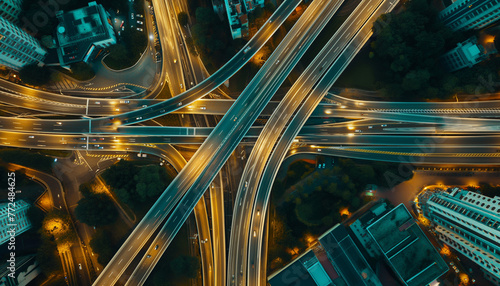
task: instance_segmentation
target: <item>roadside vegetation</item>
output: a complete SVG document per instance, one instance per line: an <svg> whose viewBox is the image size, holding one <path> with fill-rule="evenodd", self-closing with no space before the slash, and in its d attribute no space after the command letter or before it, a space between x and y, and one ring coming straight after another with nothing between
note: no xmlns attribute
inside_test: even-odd
<svg viewBox="0 0 500 286"><path fill-rule="evenodd" d="M493 57L470 68L465 68L452 73L447 71L441 61L441 56L456 47L458 43L464 41L474 35L474 31L462 32L454 32L439 21L438 17L438 11L431 5L430 0L414 0L405 2L402 8L395 12L382 15L373 25L374 36L371 40L369 47L364 48L347 68L335 85L339 87L368 89L381 91L381 95L388 100L409 101L416 101L426 99L448 99L457 94L479 94L493 91L491 86L482 84L481 80L495 82L499 80L498 68L500 57Z"/></svg>
<svg viewBox="0 0 500 286"><path fill-rule="evenodd" d="M102 176L106 183L116 195L120 201L129 206L135 211L142 211L154 202L159 195L164 191L173 178L169 176L164 168L157 165L148 165L139 167L133 161L122 160L105 171Z"/></svg>
<svg viewBox="0 0 500 286"><path fill-rule="evenodd" d="M53 159L50 157L35 153L34 152L22 149L14 149L6 148L4 149L0 149L0 160L6 163L12 163L24 166L45 172L50 174L52 172L51 168L52 168Z"/></svg>

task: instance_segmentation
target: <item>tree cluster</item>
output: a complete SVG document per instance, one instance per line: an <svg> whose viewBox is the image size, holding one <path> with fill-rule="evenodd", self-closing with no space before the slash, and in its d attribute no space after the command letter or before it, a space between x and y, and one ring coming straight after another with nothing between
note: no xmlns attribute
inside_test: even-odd
<svg viewBox="0 0 500 286"><path fill-rule="evenodd" d="M405 3L405 10L398 14L393 13L382 15L374 24L375 41L370 44L373 50L371 54L382 72L382 85L387 95L394 98L411 100L425 98L447 97L455 93L462 92L474 93L480 75L487 76L492 74L498 77L490 63L480 64L471 69L467 68L454 73L449 73L441 60L441 56L455 47L458 42L464 41L467 37L459 33L455 33L441 23L438 17L438 11L430 5L429 0L413 0Z"/></svg>
<svg viewBox="0 0 500 286"><path fill-rule="evenodd" d="M133 162L123 160L108 169L102 174L107 184L111 186L113 190L123 203L125 203L133 207L137 207L138 204L144 203L147 199L155 198L161 194L169 183L169 180L164 169L156 165L150 165L141 167L137 167Z"/></svg>
<svg viewBox="0 0 500 286"><path fill-rule="evenodd" d="M45 66L40 68L37 64L31 64L27 65L20 69L19 74L22 81L26 84L36 86L41 86L47 84L51 79L51 72L49 68Z"/></svg>
<svg viewBox="0 0 500 286"><path fill-rule="evenodd" d="M192 25L191 32L193 36L193 41L204 61L208 67L216 68L228 61L236 52L242 44L243 40L233 40L230 34L228 25L220 23L217 16L211 7L198 7L195 12L196 24Z"/></svg>
<svg viewBox="0 0 500 286"><path fill-rule="evenodd" d="M16 149L4 149L0 151L0 160L7 163L12 163L17 164L49 173L51 173L51 168L53 161L53 159L47 156L42 155L30 152L31 151Z"/></svg>
<svg viewBox="0 0 500 286"><path fill-rule="evenodd" d="M108 230L98 229L96 233L93 236L90 242L91 249L98 255L98 261L101 265L105 265L112 259L117 249L117 245L113 244L111 239L112 235Z"/></svg>
<svg viewBox="0 0 500 286"><path fill-rule="evenodd" d="M102 226L111 224L115 222L118 216L118 213L114 204L110 197L104 193L90 193L80 200L75 210L75 215L78 220L91 226Z"/></svg>

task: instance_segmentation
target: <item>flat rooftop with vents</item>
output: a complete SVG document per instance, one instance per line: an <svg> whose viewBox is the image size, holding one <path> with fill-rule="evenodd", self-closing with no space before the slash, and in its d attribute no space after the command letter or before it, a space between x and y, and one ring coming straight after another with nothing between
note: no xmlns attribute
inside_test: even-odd
<svg viewBox="0 0 500 286"><path fill-rule="evenodd" d="M81 62L87 62L94 51L98 48L104 48L116 43L116 37L108 15L103 6L94 2L89 2L88 6L68 12L58 11L56 15L60 23L57 28L58 52L59 61L62 66L66 66L72 63Z"/></svg>
<svg viewBox="0 0 500 286"><path fill-rule="evenodd" d="M367 230L374 240L387 260L390 266L399 277L404 284L410 286L427 285L449 270L446 263L422 231L404 205L400 204L368 227Z"/></svg>

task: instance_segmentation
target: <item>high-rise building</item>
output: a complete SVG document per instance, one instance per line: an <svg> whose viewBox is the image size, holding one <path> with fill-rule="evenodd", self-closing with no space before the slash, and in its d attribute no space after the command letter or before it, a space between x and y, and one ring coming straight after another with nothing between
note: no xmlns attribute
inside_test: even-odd
<svg viewBox="0 0 500 286"><path fill-rule="evenodd" d="M1 1L0 2L0 17L2 17L6 20L12 23L17 23L18 21L18 17L22 9L22 0L3 0Z"/></svg>
<svg viewBox="0 0 500 286"><path fill-rule="evenodd" d="M439 17L445 25L456 31L461 30L480 29L500 19L500 0L457 0L440 12Z"/></svg>
<svg viewBox="0 0 500 286"><path fill-rule="evenodd" d="M10 240L11 235L12 234L8 232L13 228L15 229L15 237L22 233L31 228L31 224L27 216L27 212L30 207L30 205L23 200L19 200L15 202L14 208L10 203L4 203L0 204L0 245Z"/></svg>
<svg viewBox="0 0 500 286"><path fill-rule="evenodd" d="M63 11L58 11L56 15L59 21L57 29L58 48L57 53L61 66L68 66L72 63L81 62L87 62L92 55L98 51L98 49L107 47L116 43L116 37L108 14L100 3L99 5L95 2L89 2L87 7L85 7L64 13Z"/></svg>
<svg viewBox="0 0 500 286"><path fill-rule="evenodd" d="M460 43L458 43L457 47L442 56L442 60L446 67L452 72L467 67L471 67L476 64L488 58L490 54L496 53L497 52L493 44L488 45L484 46L478 43L476 38L474 37Z"/></svg>
<svg viewBox="0 0 500 286"><path fill-rule="evenodd" d="M496 196L492 198L473 192L456 188L443 191L427 191L419 195L417 207L424 217L430 220L434 226L440 240L470 259L480 266L483 270L485 277L497 285L500 285L500 197Z"/></svg>
<svg viewBox="0 0 500 286"><path fill-rule="evenodd" d="M0 16L0 65L2 65L18 70L24 66L34 63L42 63L47 53L46 51L39 43L36 39L10 22Z"/></svg>

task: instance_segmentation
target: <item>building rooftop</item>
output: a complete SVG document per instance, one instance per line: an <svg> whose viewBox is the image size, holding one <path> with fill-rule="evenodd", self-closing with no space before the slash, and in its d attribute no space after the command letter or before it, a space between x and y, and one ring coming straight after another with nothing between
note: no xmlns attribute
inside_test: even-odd
<svg viewBox="0 0 500 286"><path fill-rule="evenodd" d="M448 267L440 255L427 238L403 204L401 204L386 214L366 229L375 241L388 261L391 267L405 284L411 286L426 285L448 271Z"/></svg>
<svg viewBox="0 0 500 286"><path fill-rule="evenodd" d="M333 285L350 285L354 286L371 285L382 285L366 261L343 225L337 224L318 239L319 243L289 264L285 268L269 277L268 281L273 286L295 285L299 281L305 285L316 285L320 286Z"/></svg>
<svg viewBox="0 0 500 286"><path fill-rule="evenodd" d="M66 64L83 61L90 48L94 43L106 40L115 37L107 26L110 25L103 7L95 2L89 2L88 6L68 12L58 11L56 15L59 21L57 29L57 36L59 48L60 60L62 64Z"/></svg>

